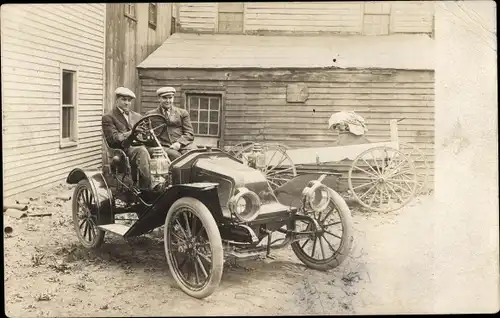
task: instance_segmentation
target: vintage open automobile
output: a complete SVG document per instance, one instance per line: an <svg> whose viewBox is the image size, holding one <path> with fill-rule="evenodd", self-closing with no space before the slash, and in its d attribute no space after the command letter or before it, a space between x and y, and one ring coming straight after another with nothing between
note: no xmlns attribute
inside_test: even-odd
<svg viewBox="0 0 500 318"><path fill-rule="evenodd" d="M88 171L77 168L72 170L67 177L67 183L76 185L72 199L72 209L74 228L81 244L88 249L97 248L103 243L106 231L128 238L142 235L163 226L165 254L172 276L184 292L195 298L203 298L212 294L220 284L224 263L231 258L256 258L269 256L271 249L282 248L290 245L297 258L307 266L319 270L329 270L341 264L350 252L353 239L350 210L341 196L321 182L325 175L314 174L297 177L283 186L284 197L276 197L263 173L244 164L238 159L218 149L203 148L191 150L171 162L160 146L157 138L168 122L162 115L147 115L135 124L128 140L132 145L145 145L152 148L150 167L153 180L152 190L140 190L128 159L122 150L107 147L109 161L98 171ZM136 213L138 219L130 226L116 223L115 216L124 213ZM277 239L273 240L273 235L280 235Z"/></svg>

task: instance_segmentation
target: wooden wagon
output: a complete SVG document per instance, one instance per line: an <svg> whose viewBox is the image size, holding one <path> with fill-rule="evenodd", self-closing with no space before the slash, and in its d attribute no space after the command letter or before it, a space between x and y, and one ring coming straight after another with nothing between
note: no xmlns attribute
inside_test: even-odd
<svg viewBox="0 0 500 318"><path fill-rule="evenodd" d="M428 165L423 152L414 146L399 141L397 124L400 120L390 120L390 140L381 142L371 142L363 136L355 136L349 133L340 133L338 140L329 147L314 147L291 149L284 144L253 142L248 141L240 143L228 149L229 153L251 165L255 165L252 155L260 153L263 163L257 168L265 174L270 185L277 195L291 180L302 174L315 173L322 173L333 176L335 181L332 186L339 192L345 192L361 205L373 211L386 212L397 210L408 204L416 195L425 191L428 174Z"/></svg>

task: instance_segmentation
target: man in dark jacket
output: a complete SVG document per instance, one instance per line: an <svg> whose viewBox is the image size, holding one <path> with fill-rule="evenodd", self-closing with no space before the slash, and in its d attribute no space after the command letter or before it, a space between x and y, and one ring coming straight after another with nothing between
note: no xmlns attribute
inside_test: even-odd
<svg viewBox="0 0 500 318"><path fill-rule="evenodd" d="M128 137L130 136L132 127L141 119L142 115L129 109L132 101L136 96L132 91L124 87L120 87L115 90L115 104L111 110L102 117L102 129L108 145L112 148L119 148L123 150L129 158L131 164L133 181L136 181L137 168L139 172L139 187L145 189L149 188L151 183L151 178L149 164L150 156L145 146L130 146L127 141Z"/></svg>
<svg viewBox="0 0 500 318"><path fill-rule="evenodd" d="M154 114L160 114L167 118L167 129L162 132L158 139L171 160L178 158L182 154L192 149L196 149L196 146L193 144L194 138L193 128L190 121L189 114L186 110L173 105L174 101L174 97L176 90L172 87L162 87L156 91L161 106L148 112L147 115Z"/></svg>

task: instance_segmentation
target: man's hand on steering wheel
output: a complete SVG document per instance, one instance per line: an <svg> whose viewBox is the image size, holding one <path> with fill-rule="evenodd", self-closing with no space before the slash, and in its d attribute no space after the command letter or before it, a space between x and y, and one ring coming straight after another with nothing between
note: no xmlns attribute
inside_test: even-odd
<svg viewBox="0 0 500 318"><path fill-rule="evenodd" d="M136 132L139 133L143 134L149 131L146 130L148 129L143 128L145 127L139 126L137 127L136 128Z"/></svg>
<svg viewBox="0 0 500 318"><path fill-rule="evenodd" d="M166 127L167 123L165 118L163 116L156 114L152 114L150 115L146 115L139 120L134 126L131 131L129 136L127 139L131 142L135 141L141 144L146 144L154 140L154 136L159 137L160 135ZM151 119L156 119L154 121Z"/></svg>

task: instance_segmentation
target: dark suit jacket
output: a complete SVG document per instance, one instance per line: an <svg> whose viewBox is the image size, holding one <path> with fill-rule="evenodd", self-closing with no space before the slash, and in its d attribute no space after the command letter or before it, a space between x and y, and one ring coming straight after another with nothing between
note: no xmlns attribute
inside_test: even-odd
<svg viewBox="0 0 500 318"><path fill-rule="evenodd" d="M159 136L159 140L162 145L167 147L176 142L178 142L181 144L181 148L191 148L195 145L192 145L194 138L194 134L192 126L190 120L189 113L184 109L173 106L170 112L170 118L167 118L167 129ZM152 110L147 112L146 115L155 114L163 114L159 106L158 108Z"/></svg>
<svg viewBox="0 0 500 318"><path fill-rule="evenodd" d="M134 125L141 119L142 115L136 112L129 110L130 125L127 121L119 109L115 105L112 110L104 115L103 114L102 121L102 127L103 133L110 147L115 148L122 148L121 143L128 137L124 134L131 130Z"/></svg>

